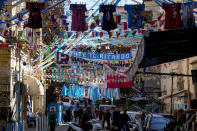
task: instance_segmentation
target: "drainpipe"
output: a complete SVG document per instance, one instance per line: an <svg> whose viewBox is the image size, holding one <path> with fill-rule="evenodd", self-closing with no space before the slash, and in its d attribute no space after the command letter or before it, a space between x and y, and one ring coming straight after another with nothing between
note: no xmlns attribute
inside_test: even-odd
<svg viewBox="0 0 197 131"><path fill-rule="evenodd" d="M191 102L190 89L190 77L187 77L188 89L187 91L188 93L187 97L188 95L187 100L187 109L190 110L191 109L190 105L191 107L191 103L189 102ZM187 60L187 74L190 74L189 63L189 57Z"/></svg>

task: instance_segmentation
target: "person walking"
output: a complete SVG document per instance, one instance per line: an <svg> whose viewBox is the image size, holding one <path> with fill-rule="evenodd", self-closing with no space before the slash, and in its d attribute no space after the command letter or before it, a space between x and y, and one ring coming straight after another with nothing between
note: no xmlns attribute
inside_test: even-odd
<svg viewBox="0 0 197 131"><path fill-rule="evenodd" d="M83 113L83 109L80 107L79 106L78 114L79 120L79 124L81 122L81 118Z"/></svg>
<svg viewBox="0 0 197 131"><path fill-rule="evenodd" d="M123 114L121 115L120 120L122 124L123 131L127 131L128 129L128 121L130 121L130 119L127 113L127 110L124 110Z"/></svg>
<svg viewBox="0 0 197 131"><path fill-rule="evenodd" d="M103 110L101 108L99 111L99 120L102 120L103 118Z"/></svg>
<svg viewBox="0 0 197 131"><path fill-rule="evenodd" d="M54 113L54 109L52 106L51 111L49 114L49 119L50 131L55 131L56 123L56 114Z"/></svg>
<svg viewBox="0 0 197 131"><path fill-rule="evenodd" d="M112 125L118 128L117 130L119 131L121 129L120 124L120 112L118 108L117 107L113 113L113 120Z"/></svg>
<svg viewBox="0 0 197 131"><path fill-rule="evenodd" d="M93 128L91 124L90 125L89 120L91 120L93 118L92 113L90 107L87 107L87 110L84 112L83 113L81 117L80 127L84 130L82 131L88 131Z"/></svg>
<svg viewBox="0 0 197 131"><path fill-rule="evenodd" d="M66 109L66 113L68 122L72 121L71 120L71 111L69 107L67 111Z"/></svg>
<svg viewBox="0 0 197 131"><path fill-rule="evenodd" d="M109 110L110 109L107 109L104 115L103 126L104 128L105 126L105 122L107 122L107 129L111 130L110 129L110 122L111 114Z"/></svg>

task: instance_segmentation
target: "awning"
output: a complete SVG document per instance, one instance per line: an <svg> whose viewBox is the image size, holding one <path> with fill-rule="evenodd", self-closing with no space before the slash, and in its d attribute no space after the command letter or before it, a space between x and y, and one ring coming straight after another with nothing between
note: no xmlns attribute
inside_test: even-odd
<svg viewBox="0 0 197 131"><path fill-rule="evenodd" d="M196 39L197 41L196 33L197 35L197 27L193 28L185 29L167 30L169 31L153 32L145 33L144 39L145 41L145 50L144 57L139 67L148 67L164 63L174 61L191 57L196 56L197 56L197 52L196 50L197 44Z"/></svg>
<svg viewBox="0 0 197 131"><path fill-rule="evenodd" d="M23 78L23 83L27 85L27 93L31 96L39 96L44 95L44 88L41 82L36 78L32 76L28 75L24 75Z"/></svg>
<svg viewBox="0 0 197 131"><path fill-rule="evenodd" d="M180 90L182 91L174 92L172 95L173 96L178 95L182 93L184 93L188 90ZM168 95L164 95L158 98L159 99L165 99L172 96L170 95L172 94Z"/></svg>

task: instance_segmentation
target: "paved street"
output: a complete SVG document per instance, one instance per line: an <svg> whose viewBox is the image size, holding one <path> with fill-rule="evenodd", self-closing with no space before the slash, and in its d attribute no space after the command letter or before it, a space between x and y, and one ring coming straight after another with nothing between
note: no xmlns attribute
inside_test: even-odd
<svg viewBox="0 0 197 131"><path fill-rule="evenodd" d="M56 127L56 131L67 131L68 127L68 125L64 124L62 125L60 125ZM36 131L36 128L28 128L24 131Z"/></svg>

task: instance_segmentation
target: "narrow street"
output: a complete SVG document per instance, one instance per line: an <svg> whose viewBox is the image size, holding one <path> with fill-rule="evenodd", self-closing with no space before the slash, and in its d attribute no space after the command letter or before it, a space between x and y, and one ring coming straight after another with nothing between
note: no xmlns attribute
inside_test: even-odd
<svg viewBox="0 0 197 131"><path fill-rule="evenodd" d="M63 125L59 125L56 127L56 131L67 131L68 129L68 125L66 124L61 124ZM36 131L36 128L28 128L24 131Z"/></svg>
<svg viewBox="0 0 197 131"><path fill-rule="evenodd" d="M197 131L197 47L196 37L197 31L197 0L123 0L0 0L0 115L0 131L48 131L52 130L56 127L55 131L66 131L70 130L77 131L112 131L116 130L133 131L139 130L154 131Z"/></svg>

